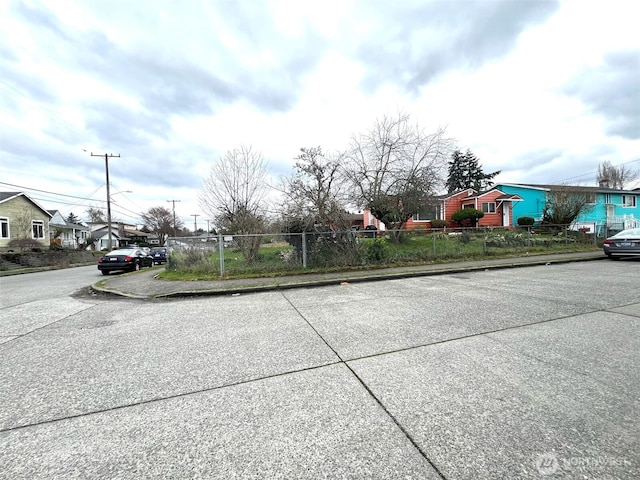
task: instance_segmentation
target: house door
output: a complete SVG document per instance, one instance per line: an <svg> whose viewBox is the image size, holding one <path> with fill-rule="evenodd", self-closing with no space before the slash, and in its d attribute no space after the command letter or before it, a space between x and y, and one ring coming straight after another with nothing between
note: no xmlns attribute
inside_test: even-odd
<svg viewBox="0 0 640 480"><path fill-rule="evenodd" d="M615 223L614 222L615 210L615 206L613 205L608 205L606 206L607 224Z"/></svg>
<svg viewBox="0 0 640 480"><path fill-rule="evenodd" d="M511 206L510 204L505 202L502 206L503 226L507 227L510 226L510 221L509 223L510 217Z"/></svg>

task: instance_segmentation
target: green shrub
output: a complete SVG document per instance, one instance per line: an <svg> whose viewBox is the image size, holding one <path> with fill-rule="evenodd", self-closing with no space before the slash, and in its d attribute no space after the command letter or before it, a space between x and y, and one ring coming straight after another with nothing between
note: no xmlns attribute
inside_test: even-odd
<svg viewBox="0 0 640 480"><path fill-rule="evenodd" d="M360 264L362 259L362 250L356 241L356 237L355 232L350 231L346 232L332 232L315 232L306 234L306 238L309 244L307 251L308 266L315 267L350 266Z"/></svg>
<svg viewBox="0 0 640 480"><path fill-rule="evenodd" d="M434 228L438 229L441 228L445 228L449 226L449 222L447 220L443 220L437 219L435 220L431 220L431 227Z"/></svg>
<svg viewBox="0 0 640 480"><path fill-rule="evenodd" d="M176 271L184 273L209 273L217 271L218 267L211 257L210 252L194 249L187 249L179 252L173 252L168 256L166 270L169 271Z"/></svg>
<svg viewBox="0 0 640 480"><path fill-rule="evenodd" d="M517 224L520 226L533 226L535 221L536 220L532 217L528 216L522 216L517 219Z"/></svg>
<svg viewBox="0 0 640 480"><path fill-rule="evenodd" d="M472 208L465 208L455 211L452 216L452 220L462 225L467 223L474 226L477 224L477 220L483 217L484 213L480 210Z"/></svg>
<svg viewBox="0 0 640 480"><path fill-rule="evenodd" d="M367 250L366 255L368 260L372 262L381 262L389 257L389 251L387 243L384 239L379 238L374 240L367 246Z"/></svg>
<svg viewBox="0 0 640 480"><path fill-rule="evenodd" d="M8 244L9 251L14 251L14 249L20 249L20 252L42 252L42 244L37 241L38 240L27 238L11 239Z"/></svg>

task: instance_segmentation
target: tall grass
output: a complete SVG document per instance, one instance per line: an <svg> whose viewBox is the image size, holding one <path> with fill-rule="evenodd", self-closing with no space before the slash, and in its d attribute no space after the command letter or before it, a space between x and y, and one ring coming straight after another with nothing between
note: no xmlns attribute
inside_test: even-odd
<svg viewBox="0 0 640 480"><path fill-rule="evenodd" d="M357 269L367 269L441 262L481 259L487 257L501 257L596 250L596 246L593 237L565 230L552 230L535 233L524 230L483 229L452 232L448 231L419 231L404 233L400 243L392 242L386 234L374 239L363 235L356 238L351 251L346 254L343 243L335 252L328 250L330 244L323 244L322 249L311 248L306 252L308 268L304 268L299 252L285 242L263 244L254 262L246 262L240 250L232 248L223 248L224 276L228 278L266 276L280 276L288 274ZM220 279L220 252L188 248L170 255L166 270L160 275L164 278L203 279Z"/></svg>

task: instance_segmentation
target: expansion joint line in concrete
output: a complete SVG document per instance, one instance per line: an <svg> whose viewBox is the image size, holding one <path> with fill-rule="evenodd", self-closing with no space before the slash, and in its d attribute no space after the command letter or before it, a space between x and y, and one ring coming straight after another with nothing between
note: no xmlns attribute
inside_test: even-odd
<svg viewBox="0 0 640 480"><path fill-rule="evenodd" d="M368 394L393 422L416 450L434 470L438 474L441 479L446 480L445 476L431 460L423 449L418 444L411 434L407 431L394 415L390 412L386 406L352 368L329 343L293 303L283 294L284 298L305 322L335 355L339 359L341 364L347 368L358 382L365 390Z"/></svg>

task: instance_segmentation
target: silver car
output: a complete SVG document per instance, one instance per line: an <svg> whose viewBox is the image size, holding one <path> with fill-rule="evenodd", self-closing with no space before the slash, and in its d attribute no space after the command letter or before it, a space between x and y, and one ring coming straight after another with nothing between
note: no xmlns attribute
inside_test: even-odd
<svg viewBox="0 0 640 480"><path fill-rule="evenodd" d="M623 230L615 235L606 239L603 244L603 248L604 252L609 258L613 258L629 256L636 256L640 255L640 228L635 228L633 229Z"/></svg>

